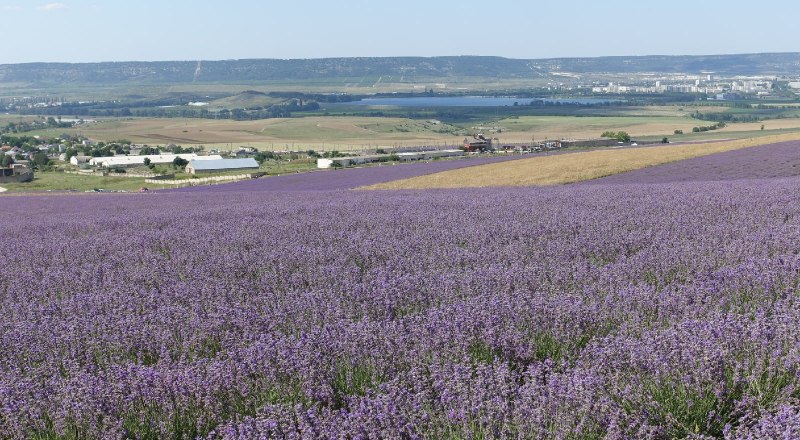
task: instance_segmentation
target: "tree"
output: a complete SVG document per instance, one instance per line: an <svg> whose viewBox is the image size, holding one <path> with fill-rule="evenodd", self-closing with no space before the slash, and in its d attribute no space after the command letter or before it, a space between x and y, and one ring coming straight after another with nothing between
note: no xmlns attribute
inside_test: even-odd
<svg viewBox="0 0 800 440"><path fill-rule="evenodd" d="M172 163L172 165L176 168L182 168L189 164L189 161L180 157L175 157Z"/></svg>
<svg viewBox="0 0 800 440"><path fill-rule="evenodd" d="M159 155L160 153L159 149L155 147L144 146L140 151L139 155Z"/></svg>
<svg viewBox="0 0 800 440"><path fill-rule="evenodd" d="M623 131L616 132L612 131L606 131L601 134L601 137L615 139L622 142L628 142L631 140L630 136L627 132Z"/></svg>
<svg viewBox="0 0 800 440"><path fill-rule="evenodd" d="M10 156L4 154L0 156L0 167L9 167L14 163L14 159Z"/></svg>
<svg viewBox="0 0 800 440"><path fill-rule="evenodd" d="M150 158L144 158L143 163L144 165L149 167L151 165L151 161Z"/></svg>
<svg viewBox="0 0 800 440"><path fill-rule="evenodd" d="M35 154L34 153L32 161L35 167L40 169L49 165L50 160L46 153L42 152L39 152Z"/></svg>

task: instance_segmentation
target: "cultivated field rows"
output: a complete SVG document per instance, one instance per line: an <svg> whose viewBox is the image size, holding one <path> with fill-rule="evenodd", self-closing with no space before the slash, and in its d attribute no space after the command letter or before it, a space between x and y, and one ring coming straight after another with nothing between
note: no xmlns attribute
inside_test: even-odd
<svg viewBox="0 0 800 440"><path fill-rule="evenodd" d="M200 191L121 195L4 198L0 218L7 271L0 272L0 429L7 438L534 438L793 438L800 434L798 372L800 368L800 178L762 179L750 174L743 180L642 185L634 181L606 185L414 191Z"/></svg>
<svg viewBox="0 0 800 440"><path fill-rule="evenodd" d="M648 146L635 148L603 149L566 154L533 157L508 163L487 164L482 166L445 171L370 185L365 189L411 189L520 186L565 184L590 180L674 162L679 169L683 160L750 148L755 146L783 142L790 143L785 147L794 152L798 147L798 135L787 135L709 143ZM765 173L770 170L768 166L760 170ZM764 177L773 176L766 173ZM779 157L781 152L775 152Z"/></svg>

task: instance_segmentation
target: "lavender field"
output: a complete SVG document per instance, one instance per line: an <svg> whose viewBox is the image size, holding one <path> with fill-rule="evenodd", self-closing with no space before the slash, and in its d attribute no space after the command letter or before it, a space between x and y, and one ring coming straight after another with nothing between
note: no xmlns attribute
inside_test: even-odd
<svg viewBox="0 0 800 440"><path fill-rule="evenodd" d="M800 176L800 141L791 141L772 144L763 145L725 152L647 168L610 176L586 182L588 184L608 184L631 183L636 184L667 183L689 181L718 181L759 178L791 177Z"/></svg>
<svg viewBox="0 0 800 440"><path fill-rule="evenodd" d="M0 234L3 251L0 287L0 437L49 439L120 438L155 439L347 438L358 439L543 439L800 438L800 297L800 178L776 178L639 185L635 182L538 188L405 191L201 191L116 195L0 198Z"/></svg>

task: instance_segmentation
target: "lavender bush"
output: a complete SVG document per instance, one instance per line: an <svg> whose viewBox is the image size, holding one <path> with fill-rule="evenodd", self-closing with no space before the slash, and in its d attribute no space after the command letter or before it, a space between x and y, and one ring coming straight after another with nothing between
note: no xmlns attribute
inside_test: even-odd
<svg viewBox="0 0 800 440"><path fill-rule="evenodd" d="M209 191L61 197L8 197L0 199L3 255L0 283L0 434L4 438L250 439L255 438L589 438L792 438L798 433L798 373L800 365L800 178L651 185L573 185L564 187L391 192L309 191L302 198L280 191Z"/></svg>

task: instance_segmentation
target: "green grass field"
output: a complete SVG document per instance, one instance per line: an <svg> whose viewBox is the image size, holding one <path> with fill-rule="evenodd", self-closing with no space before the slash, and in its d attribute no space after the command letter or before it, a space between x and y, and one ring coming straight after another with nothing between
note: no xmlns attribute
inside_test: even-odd
<svg viewBox="0 0 800 440"><path fill-rule="evenodd" d="M131 177L112 174L108 176L96 175L74 174L52 171L42 172L37 170L33 182L21 183L5 183L0 185L9 191L1 194L10 194L22 192L61 191L90 191L96 189L102 189L112 191L137 191L144 186L150 189L172 188L176 185L146 183L145 178ZM247 174L253 172L261 172L272 175L290 174L309 171L316 168L316 161L311 159L299 159L288 162L271 160L267 161L257 170L247 171L232 171L197 175L198 178ZM182 180L191 180L193 176L181 172L177 172L166 167L162 171L176 173L175 179Z"/></svg>
<svg viewBox="0 0 800 440"><path fill-rule="evenodd" d="M4 183L0 185L9 191L4 194L27 191L87 191L95 189L101 189L119 191L137 191L143 187L154 189L167 187L145 183L145 178L134 178L111 176L106 177L100 176L68 174L61 172L36 172L34 181L26 183Z"/></svg>

